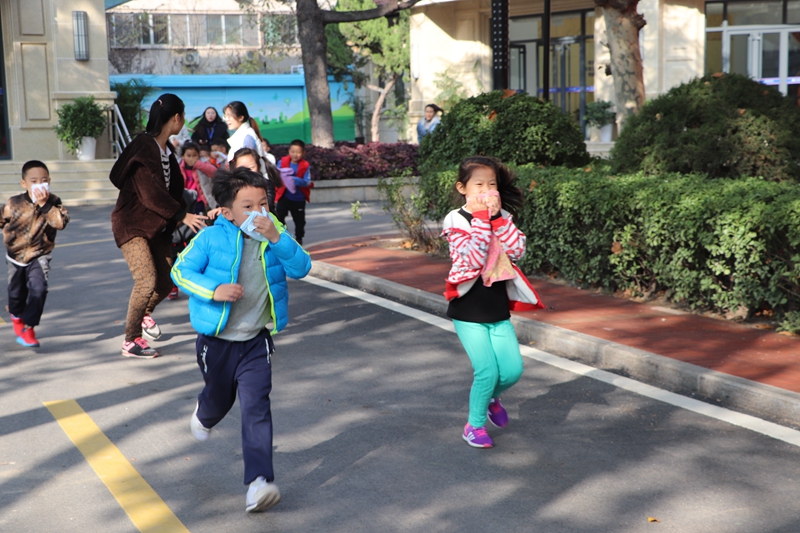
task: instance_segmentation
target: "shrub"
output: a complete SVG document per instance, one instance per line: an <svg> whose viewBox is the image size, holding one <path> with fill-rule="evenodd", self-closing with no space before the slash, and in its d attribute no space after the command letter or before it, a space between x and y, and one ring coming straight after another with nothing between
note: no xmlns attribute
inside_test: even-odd
<svg viewBox="0 0 800 533"><path fill-rule="evenodd" d="M105 111L95 100L93 96L75 98L73 102L65 104L56 110L58 122L54 129L59 140L63 142L71 153L78 153L83 137L97 138L105 131L107 123Z"/></svg>
<svg viewBox="0 0 800 533"><path fill-rule="evenodd" d="M637 172L655 173L664 172L701 173L713 178L726 177L761 176L772 181L795 180L800 176L800 110L795 99L782 96L776 88L765 86L744 76L732 74L728 75L709 75L674 88L644 105L638 114L628 118L611 154L614 172Z"/></svg>
<svg viewBox="0 0 800 533"><path fill-rule="evenodd" d="M443 115L441 122L432 133L424 138L420 146L421 170L423 174L448 168L459 163L463 158L474 155L488 155L497 157L506 163L519 165L529 163L576 166L588 162L588 157L582 133L576 124L551 103L541 101L533 96L518 94L505 99L502 91L494 91L460 101L447 113Z"/></svg>
<svg viewBox="0 0 800 533"><path fill-rule="evenodd" d="M362 178L375 178L399 176L408 173L418 175L417 160L417 146L404 143L376 143L358 144L350 142L337 142L334 148L322 148L307 144L305 159L310 163L313 180L324 180ZM278 159L288 154L288 145L272 145L272 153Z"/></svg>
<svg viewBox="0 0 800 533"><path fill-rule="evenodd" d="M544 168L528 165L516 168L526 199L517 223L527 236L527 252L519 266L525 270L557 273L575 283L645 295L663 291L669 299L689 306L721 312L770 309L788 317L800 307L800 192L794 184L769 182L763 179L710 180L704 175L663 174L657 177L641 173L611 177L605 167L594 165L580 169ZM453 169L426 177L427 183L420 195L420 202L427 208L427 215L438 221L457 204L440 195L456 180Z"/></svg>

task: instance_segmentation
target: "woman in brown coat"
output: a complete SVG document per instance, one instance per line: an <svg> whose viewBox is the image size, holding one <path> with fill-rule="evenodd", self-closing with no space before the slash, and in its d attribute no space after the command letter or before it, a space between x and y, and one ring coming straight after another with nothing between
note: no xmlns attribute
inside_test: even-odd
<svg viewBox="0 0 800 533"><path fill-rule="evenodd" d="M115 208L111 215L112 229L116 243L121 250L135 281L128 308L122 354L129 357L152 358L159 355L143 337L155 340L161 336L161 330L151 316L154 309L169 293L172 287L170 276L172 232L181 221L196 232L205 226L206 217L188 213L183 198L184 180L176 159L168 142L169 136L179 133L184 124L184 103L175 94L163 94L152 104L145 132L137 136L123 151L111 170L110 179L120 191Z"/></svg>

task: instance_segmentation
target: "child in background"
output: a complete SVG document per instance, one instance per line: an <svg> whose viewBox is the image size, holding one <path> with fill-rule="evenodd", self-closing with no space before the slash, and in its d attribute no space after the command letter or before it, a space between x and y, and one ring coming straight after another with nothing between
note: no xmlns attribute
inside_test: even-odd
<svg viewBox="0 0 800 533"><path fill-rule="evenodd" d="M280 222L284 225L287 214L291 212L295 228L295 240L302 245L305 232L305 204L310 201L310 190L313 186L311 179L310 164L304 159L305 151L305 143L301 140L292 140L289 149L289 154L279 161L278 168L292 168L296 192L289 192L286 187L280 186L276 191L276 213Z"/></svg>
<svg viewBox="0 0 800 533"><path fill-rule="evenodd" d="M271 145L265 137L261 139L262 146L265 156L264 156L273 166L277 166L276 159L274 155L270 153L271 151Z"/></svg>
<svg viewBox="0 0 800 533"><path fill-rule="evenodd" d="M195 210L190 212L204 213L208 206L208 203L199 179L198 171L203 173L207 176L213 176L217 169L213 164L200 161L200 149L198 145L190 141L184 144L182 148L183 157L180 163L180 167L184 178L184 188L197 192L197 202Z"/></svg>
<svg viewBox="0 0 800 533"><path fill-rule="evenodd" d="M220 139L216 139L211 142L211 157L215 165L219 168L224 167L227 163L228 146L227 141Z"/></svg>
<svg viewBox="0 0 800 533"><path fill-rule="evenodd" d="M196 345L197 358L205 383L190 421L191 432L198 441L209 439L211 430L230 410L238 394L241 412L244 483L249 486L246 498L246 512L262 512L280 501L280 492L275 484L272 460L272 429L270 399L272 371L271 362L274 346L271 335L281 331L288 323L288 285L285 277L298 279L307 275L311 266L309 255L286 233L284 227L266 212L267 200L266 180L260 174L245 168L238 168L232 173L220 170L214 178L213 195L221 207L221 213L214 225L200 232L179 258L172 270L172 278L189 296L190 321L198 333Z"/></svg>
<svg viewBox="0 0 800 533"><path fill-rule="evenodd" d="M255 151L248 148L242 148L235 153L230 163L231 172L236 168L242 167L247 168L255 172L259 172L259 163L260 155ZM269 211L275 214L275 192L277 188L282 186L282 181L274 165L265 164L266 171L264 175L267 180L268 200Z"/></svg>
<svg viewBox="0 0 800 533"><path fill-rule="evenodd" d="M466 200L465 206L449 213L444 219L442 235L447 239L453 264L447 278L445 297L449 302L447 316L452 319L457 333L472 363L474 376L469 402L469 418L461 436L471 447L490 448L495 445L485 429L487 417L496 427L507 426L508 416L499 396L516 383L522 375L523 365L516 334L510 320L510 310L531 310L543 308L536 292L515 264L525 253L526 236L513 224L512 217L523 203L522 191L514 185L516 178L507 167L494 158L476 156L463 159L458 171L456 189Z"/></svg>
<svg viewBox="0 0 800 533"><path fill-rule="evenodd" d="M210 148L206 145L199 145L199 160L203 162L214 164L211 158L211 152Z"/></svg>
<svg viewBox="0 0 800 533"><path fill-rule="evenodd" d="M47 294L51 257L57 230L63 230L69 221L69 214L59 198L49 192L50 177L48 168L42 161L32 160L23 164L21 185L27 192L10 198L1 210L0 226L3 230L9 274L8 279L8 306L15 335L20 345L39 348L40 344L35 335L34 328L39 325Z"/></svg>

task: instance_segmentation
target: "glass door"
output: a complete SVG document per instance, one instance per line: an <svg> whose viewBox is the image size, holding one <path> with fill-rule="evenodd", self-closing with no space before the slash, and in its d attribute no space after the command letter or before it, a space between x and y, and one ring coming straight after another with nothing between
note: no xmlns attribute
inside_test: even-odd
<svg viewBox="0 0 800 533"><path fill-rule="evenodd" d="M509 88L513 90L520 90L527 93L526 72L526 45L512 45L509 49L510 54L509 57L510 68L509 81Z"/></svg>
<svg viewBox="0 0 800 533"><path fill-rule="evenodd" d="M564 38L560 39L553 39L550 46L550 99L557 107L577 121L581 120L582 114L581 110L585 105L585 50L584 45L580 40L573 38ZM543 45L539 45L540 69L542 64ZM540 76L544 74L540 72Z"/></svg>
<svg viewBox="0 0 800 533"><path fill-rule="evenodd" d="M800 26L741 26L729 27L724 25L720 28L709 29L708 39L711 43L721 41L721 65L724 72L746 75L766 85L777 86L784 95L789 94L790 84L796 93L796 86L800 84ZM715 58L707 57L707 63L718 64ZM721 34L721 39L716 36Z"/></svg>

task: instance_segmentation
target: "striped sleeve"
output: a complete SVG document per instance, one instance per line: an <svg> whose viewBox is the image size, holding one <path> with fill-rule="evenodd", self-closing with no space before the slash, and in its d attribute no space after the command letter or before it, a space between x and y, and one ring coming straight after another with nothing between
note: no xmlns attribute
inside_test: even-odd
<svg viewBox="0 0 800 533"><path fill-rule="evenodd" d="M480 269L485 265L492 228L488 218L488 211L474 213L471 223L470 232L451 228L443 231L449 243L451 258L455 266L462 267L468 269Z"/></svg>
<svg viewBox="0 0 800 533"><path fill-rule="evenodd" d="M513 222L510 216L507 218L500 218L496 219L491 222L492 230L500 242L503 249L511 261L517 263L523 256L526 249L526 238L523 232L518 229Z"/></svg>

